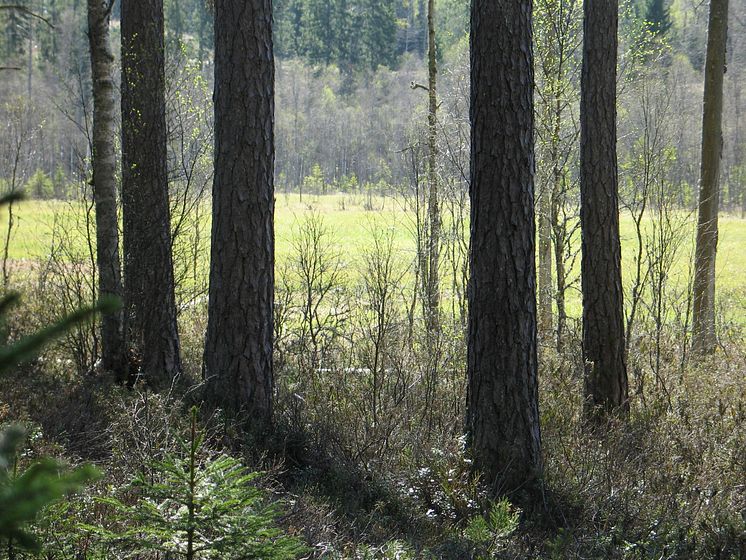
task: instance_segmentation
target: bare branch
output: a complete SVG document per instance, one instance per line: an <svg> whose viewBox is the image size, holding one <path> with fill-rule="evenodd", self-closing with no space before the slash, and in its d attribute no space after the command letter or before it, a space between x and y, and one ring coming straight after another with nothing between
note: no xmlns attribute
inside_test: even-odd
<svg viewBox="0 0 746 560"><path fill-rule="evenodd" d="M43 22L51 28L55 30L55 26L46 18L21 5L0 5L0 11L5 10L13 10L21 12L26 14Z"/></svg>
<svg viewBox="0 0 746 560"><path fill-rule="evenodd" d="M108 3L105 8L104 17L107 18L109 17L113 8L115 1L116 0L108 0Z"/></svg>

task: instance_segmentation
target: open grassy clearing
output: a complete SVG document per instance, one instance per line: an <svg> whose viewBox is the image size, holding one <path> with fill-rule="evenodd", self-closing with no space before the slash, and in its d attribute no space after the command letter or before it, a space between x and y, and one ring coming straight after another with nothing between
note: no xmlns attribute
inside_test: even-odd
<svg viewBox="0 0 746 560"><path fill-rule="evenodd" d="M404 262L413 262L415 254L414 216L403 199L349 195L303 196L302 201L297 194L278 194L276 201L276 234L278 266L282 266L293 254L299 225L311 212L319 213L329 231L329 237L344 265L348 280L352 282L360 269L363 251L369 246L374 229L392 232L395 248ZM14 206L15 223L9 249L9 260L14 261L47 260L52 249L63 238L78 244L77 253L86 254L85 225L85 207L79 204L55 201L27 201ZM720 228L717 264L717 289L723 320L745 328L746 322L746 220L734 215L725 214L720 216ZM680 239L673 265L668 271L669 287L677 293L687 289L693 255L696 215L681 213L674 217L680 227ZM621 232L623 255L623 271L625 287L629 289L635 277L637 245L634 223L628 212L621 212ZM578 255L570 278L575 281L568 293L568 311L571 317L580 317L579 275L580 259ZM7 215L0 223L0 238L4 247L7 231ZM204 211L203 242L209 238L209 213ZM646 219L644 226L646 237L651 235L652 222ZM205 267L208 259L207 251L203 250ZM444 282L449 280L446 266Z"/></svg>

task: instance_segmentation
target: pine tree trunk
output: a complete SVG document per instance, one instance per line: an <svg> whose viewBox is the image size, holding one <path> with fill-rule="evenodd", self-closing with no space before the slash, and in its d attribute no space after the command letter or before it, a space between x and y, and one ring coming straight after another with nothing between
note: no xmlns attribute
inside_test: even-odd
<svg viewBox="0 0 746 560"><path fill-rule="evenodd" d="M274 197L273 173L274 159L274 65L271 0L216 0L215 7L215 169L213 188L213 211L208 323L204 364L208 398L232 412L246 414L251 430L261 432L270 426L272 412L273 372L273 345L274 232L273 227Z"/></svg>
<svg viewBox="0 0 746 560"><path fill-rule="evenodd" d="M495 2L491 0L473 0L471 20L471 230L468 338L468 388L467 429L475 467L497 495L532 487L541 470L537 369L534 189L532 2Z"/></svg>
<svg viewBox="0 0 746 560"><path fill-rule="evenodd" d="M715 267L718 238L719 188L720 164L723 143L722 130L723 86L725 67L728 9L728 0L711 0L710 9L705 73L700 180L699 210L696 243L693 288L693 329L692 342L694 351L701 354L713 353L717 343L715 327Z"/></svg>
<svg viewBox="0 0 746 560"><path fill-rule="evenodd" d="M88 0L88 29L92 74L93 102L92 146L93 190L95 205L96 235L96 254L99 279L99 296L123 297L119 249L119 225L117 211L116 142L116 90L114 82L114 60L109 41L109 16L106 0ZM119 382L126 381L122 319L121 313L113 313L101 317L102 364L105 370L114 373Z"/></svg>
<svg viewBox="0 0 746 560"><path fill-rule="evenodd" d="M619 233L618 188L616 142L616 84L618 5L616 0L587 0L584 4L583 62L581 84L581 208L583 323L583 356L585 367L585 391L587 411L590 416L601 417L616 411L626 412L629 406L626 364L621 273L621 251Z"/></svg>
<svg viewBox="0 0 746 560"><path fill-rule="evenodd" d="M165 105L164 25L162 0L123 1L121 19L122 53L122 175L124 278L128 343L141 359L141 373L147 383L156 388L168 387L181 370L174 290L167 169L167 135Z"/></svg>

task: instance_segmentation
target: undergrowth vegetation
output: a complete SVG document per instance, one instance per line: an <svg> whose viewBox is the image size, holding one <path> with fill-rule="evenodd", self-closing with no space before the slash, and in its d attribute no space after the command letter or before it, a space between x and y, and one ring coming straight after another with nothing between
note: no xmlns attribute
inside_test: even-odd
<svg viewBox="0 0 746 560"><path fill-rule="evenodd" d="M600 434L583 423L579 329L572 319L560 352L551 336L540 339L540 403L544 457L543 495L539 503L526 506L514 495L494 503L474 476L462 434L465 403L465 342L462 310L457 303L443 315L440 337L429 341L424 331L422 302L411 279L416 275L389 228L371 228L368 246L353 260L339 250L325 221L315 215L299 223L285 266L277 272L275 317L276 404L274 436L262 443L247 439L240 424L251 419L233 419L201 406L200 363L207 303L196 286L189 289L179 316L186 373L167 394L153 394L145 387L119 388L96 368L97 342L94 322L81 322L43 355L0 382L0 424L24 424L28 435L20 462L26 466L41 457L59 457L72 464L94 463L103 477L72 497L47 507L27 529L41 545L41 552L13 552L12 558L355 558L366 559L447 558L740 558L746 556L746 390L743 384L746 353L742 332L723 323L720 352L705 361L688 356L687 313L658 314L648 293L643 293L630 347L631 416ZM14 308L7 327L7 340L15 340L93 298L90 285L71 261L14 278L27 294L26 305ZM448 295L465 293L456 275Z"/></svg>

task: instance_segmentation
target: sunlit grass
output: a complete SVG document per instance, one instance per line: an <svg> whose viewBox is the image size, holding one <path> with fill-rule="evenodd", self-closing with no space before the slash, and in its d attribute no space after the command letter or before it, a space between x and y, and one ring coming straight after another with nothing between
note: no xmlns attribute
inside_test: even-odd
<svg viewBox="0 0 746 560"><path fill-rule="evenodd" d="M299 225L312 211L321 215L330 233L329 239L347 270L347 277L352 281L358 273L364 249L369 246L372 233L376 229L389 231L394 236L394 246L404 261L413 262L415 254L414 218L402 199L349 195L305 196L301 199L298 194L278 194L276 200L276 250L278 266L282 266L292 255ZM42 261L48 258L55 245L60 243L59 232L66 229L69 237L79 243L78 252L85 255L87 248L85 233L85 207L77 203L26 201L14 206L15 223L9 249L10 261ZM719 301L727 319L746 327L746 220L735 215L723 214L720 218L720 228L717 261L717 285ZM668 272L669 287L680 292L689 286L696 220L696 215L680 213L675 218L682 223L681 240L674 264ZM620 219L623 254L623 282L628 291L635 277L637 245L634 223L629 214L623 211ZM575 317L580 316L579 273L580 261L579 256L571 276L577 280L568 293L568 313ZM0 221L0 245L5 246L8 219L6 207ZM209 212L205 212L204 238L209 237ZM645 222L645 231L650 232L651 222ZM204 264L206 268L208 255L205 251Z"/></svg>

